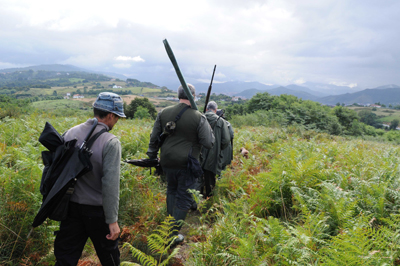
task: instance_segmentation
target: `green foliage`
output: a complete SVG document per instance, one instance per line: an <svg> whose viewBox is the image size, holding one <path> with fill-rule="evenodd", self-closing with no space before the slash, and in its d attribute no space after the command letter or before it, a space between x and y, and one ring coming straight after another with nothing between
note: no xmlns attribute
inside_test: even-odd
<svg viewBox="0 0 400 266"><path fill-rule="evenodd" d="M320 265L395 265L399 255L399 245L398 228L392 228L384 226L377 228L373 227L373 219L369 221L365 217L361 217L355 222L357 222L356 226L352 227L331 239L326 246L322 248L318 256L319 257Z"/></svg>
<svg viewBox="0 0 400 266"><path fill-rule="evenodd" d="M350 128L354 120L358 120L358 116L356 112L353 110L346 108L342 106L337 106L333 108L333 112L338 119L341 125L345 127L346 128Z"/></svg>
<svg viewBox="0 0 400 266"><path fill-rule="evenodd" d="M395 119L391 121L390 125L390 129L392 130L396 130L396 129L398 126L400 122L399 119Z"/></svg>
<svg viewBox="0 0 400 266"><path fill-rule="evenodd" d="M134 118L142 119L149 118L150 118L150 115L148 109L144 107L140 106L139 105L135 113L134 114Z"/></svg>
<svg viewBox="0 0 400 266"><path fill-rule="evenodd" d="M140 82L140 81L136 79L131 79L129 78L126 80L127 86L132 87L143 87L154 88L158 88L158 86L153 84L149 82ZM165 91L167 91L169 90L165 87L161 88Z"/></svg>
<svg viewBox="0 0 400 266"><path fill-rule="evenodd" d="M21 115L21 114L25 114L32 110L29 100L23 100L15 99L15 98L4 95L0 95L0 120L6 117L17 117Z"/></svg>
<svg viewBox="0 0 400 266"><path fill-rule="evenodd" d="M235 116L240 127L235 126L234 159L231 165L220 175L212 199L200 200L199 226L192 225L191 231L198 235L198 242L191 242L189 237L185 238L191 247L184 265L337 265L392 265L398 263L399 245L400 173L400 148L395 145L327 134L320 129L319 120L302 108L302 104L295 101L291 103L293 119L289 120L286 107L278 102L271 101L279 109L260 110L242 117ZM47 120L61 133L71 127L87 120L91 115L56 116L53 112L43 113L36 112L30 115L20 115L19 119L7 117L0 121L0 245L0 264L8 265L51 263L50 253L54 238L53 233L58 227L57 223L49 220L33 231L27 240L33 218L40 207L41 197L39 191L41 172L43 167L40 155L44 148L38 142L38 138ZM142 264L151 254L159 263L170 256L157 254L163 247L157 244L165 243L166 233L165 185L147 169L136 167L122 162L121 170L119 222L122 230L122 240L143 253L135 253ZM111 131L121 140L123 160L145 158L153 122L146 119L121 119ZM353 119L349 128L341 127L343 131L370 130L368 126ZM390 131L382 137L389 137L395 142L400 143L400 131ZM239 152L239 147L245 147L249 152L249 159L243 158ZM299 120L312 121L308 125L319 125L311 131ZM246 126L246 121L256 126ZM326 109L327 118L331 109ZM304 112L307 116L296 116ZM294 99L282 97L288 101ZM261 122L266 126L257 126Z"/></svg>
<svg viewBox="0 0 400 266"><path fill-rule="evenodd" d="M125 113L128 119L129 118L136 118L135 116L136 112L140 111L137 117L141 118L145 118L146 114L145 110L146 108L147 112L152 119L155 119L157 115L157 112L154 106L149 100L148 98L135 98L127 107ZM139 107L143 107L141 108L139 110Z"/></svg>
<svg viewBox="0 0 400 266"><path fill-rule="evenodd" d="M280 126L297 125L305 129L337 135L364 136L371 136L375 137L383 135L382 131L374 128L381 128L382 126L375 114L368 111L360 112L361 117L354 111L339 104L333 108L327 106L323 106L319 103L307 100L303 100L291 95L272 96L267 93L258 93L244 104L227 105L226 109L226 118L231 121L234 126L240 126L244 125L253 126ZM374 127L366 126L370 125Z"/></svg>
<svg viewBox="0 0 400 266"><path fill-rule="evenodd" d="M382 123L379 122L378 119L377 115L370 110L368 109L364 109L366 110L361 110L359 113L358 111L359 121L371 126L373 126L377 128L382 128Z"/></svg>
<svg viewBox="0 0 400 266"><path fill-rule="evenodd" d="M141 264L147 266L168 265L169 261L179 252L179 248L175 248L169 255L168 252L171 248L173 240L177 237L173 235L174 229L175 220L170 216L168 216L154 233L150 235L147 239L149 248L151 254L146 254L140 250L127 243L124 244L123 247L128 247L132 253L133 257L138 259ZM137 265L139 264L128 262L122 262L121 265Z"/></svg>
<svg viewBox="0 0 400 266"><path fill-rule="evenodd" d="M339 265L380 265L396 263L398 256L398 209L400 205L400 183L397 177L399 173L399 148L391 145L359 140L349 140L295 127L279 128L251 127L242 127L235 132L235 147L244 147L250 151L250 158L246 160L236 151L232 166L222 173L222 178L217 184L216 201L219 207L214 224L210 225L206 241L193 244L193 254L187 262L191 265Z"/></svg>
<svg viewBox="0 0 400 266"><path fill-rule="evenodd" d="M65 72L38 70L40 71L26 70L16 70L16 71L3 74L0 79L0 87L0 95L2 90L6 90L9 88L16 88L16 92L20 88L44 88L49 89L55 86L72 86L84 80L89 81L108 81L110 78L104 75L84 72L74 71L69 73Z"/></svg>
<svg viewBox="0 0 400 266"><path fill-rule="evenodd" d="M36 112L29 115L21 115L18 119L6 117L0 121L0 261L0 265L23 265L25 260L33 265L55 264L51 256L54 237L54 231L58 231L58 223L50 220L45 221L43 225L35 228L28 239L27 237L31 229L31 224L41 205L42 197L39 190L43 164L41 158L41 152L46 149L37 141L47 120L61 133L74 126L87 120L92 115L57 116L50 111L46 113ZM121 171L119 226L124 230L126 238L130 239L138 246L142 245L141 236L148 230L152 230L165 219L165 185L161 183L159 179L150 174L148 169L136 167L122 162ZM127 159L145 158L149 139L149 135L153 122L147 121L121 119L115 126L111 132L121 139L123 161Z"/></svg>

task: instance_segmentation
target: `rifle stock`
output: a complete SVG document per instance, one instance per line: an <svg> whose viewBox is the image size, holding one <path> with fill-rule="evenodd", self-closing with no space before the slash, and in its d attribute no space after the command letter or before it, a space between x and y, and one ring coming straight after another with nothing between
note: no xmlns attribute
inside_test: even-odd
<svg viewBox="0 0 400 266"><path fill-rule="evenodd" d="M204 111L203 110L204 114L206 112L207 104L208 104L211 93L212 88L212 84L216 68L216 64L214 67L214 68L210 84L208 89L206 98L205 102Z"/></svg>

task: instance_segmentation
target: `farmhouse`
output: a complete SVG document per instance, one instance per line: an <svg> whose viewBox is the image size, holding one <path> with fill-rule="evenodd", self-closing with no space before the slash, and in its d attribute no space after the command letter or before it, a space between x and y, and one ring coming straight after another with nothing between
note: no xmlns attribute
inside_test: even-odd
<svg viewBox="0 0 400 266"><path fill-rule="evenodd" d="M113 88L122 88L122 86L114 85Z"/></svg>
<svg viewBox="0 0 400 266"><path fill-rule="evenodd" d="M232 99L232 101L239 101L241 98L241 100L245 100L247 98L243 97L239 97L233 96Z"/></svg>
<svg viewBox="0 0 400 266"><path fill-rule="evenodd" d="M83 95L75 94L73 95L73 99L85 98L84 97Z"/></svg>

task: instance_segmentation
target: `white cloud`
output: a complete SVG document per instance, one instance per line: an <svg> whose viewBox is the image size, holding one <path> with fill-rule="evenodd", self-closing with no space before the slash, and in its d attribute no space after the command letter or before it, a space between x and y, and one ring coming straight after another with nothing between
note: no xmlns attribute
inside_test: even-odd
<svg viewBox="0 0 400 266"><path fill-rule="evenodd" d="M247 45L253 45L257 42L254 40L248 40L244 42L246 46Z"/></svg>
<svg viewBox="0 0 400 266"><path fill-rule="evenodd" d="M302 78L300 78L294 81L295 84L303 84L307 81Z"/></svg>
<svg viewBox="0 0 400 266"><path fill-rule="evenodd" d="M328 84L332 84L338 86L345 86L351 88L357 87L358 86L357 83L353 83L341 82L331 82Z"/></svg>
<svg viewBox="0 0 400 266"><path fill-rule="evenodd" d="M115 58L115 60L122 61L127 61L140 62L144 62L146 61L139 56L134 57L126 56L119 56Z"/></svg>

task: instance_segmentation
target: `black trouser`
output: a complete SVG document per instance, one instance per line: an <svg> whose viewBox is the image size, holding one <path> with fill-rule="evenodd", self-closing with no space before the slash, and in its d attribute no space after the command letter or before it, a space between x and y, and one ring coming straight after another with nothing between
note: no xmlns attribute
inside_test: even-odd
<svg viewBox="0 0 400 266"><path fill-rule="evenodd" d="M106 235L109 234L109 228L105 221L104 211L102 206L92 206L79 204L72 202L70 202L67 219L61 222L60 230L57 234L54 245L54 253L57 260L56 266L77 265L87 240L90 237L95 248L100 261L103 266L115 266L120 264L120 253L118 247L118 239L114 241L106 239Z"/></svg>
<svg viewBox="0 0 400 266"><path fill-rule="evenodd" d="M203 194L204 198L206 198L212 196L212 191L215 186L216 182L216 174L213 173L213 172L206 170L204 170L204 176L205 190L205 194Z"/></svg>
<svg viewBox="0 0 400 266"><path fill-rule="evenodd" d="M193 201L192 195L188 191L188 189L195 189L196 183L196 179L185 169L168 169L164 168L164 172L166 173L167 185L167 198L171 197L175 200L172 206L169 206L168 213L173 216L173 209L177 208L184 211L188 211L192 205Z"/></svg>

